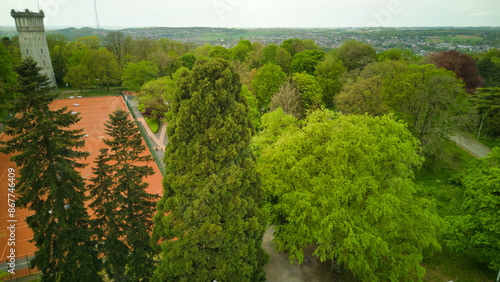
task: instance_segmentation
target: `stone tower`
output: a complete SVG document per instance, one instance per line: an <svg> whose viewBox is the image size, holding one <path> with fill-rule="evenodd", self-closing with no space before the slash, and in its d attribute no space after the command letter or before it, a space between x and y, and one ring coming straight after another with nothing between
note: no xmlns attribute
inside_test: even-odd
<svg viewBox="0 0 500 282"><path fill-rule="evenodd" d="M29 11L27 8L25 11L19 11L11 10L11 15L15 20L16 28L19 33L19 41L22 60L32 56L34 61L38 63L38 66L42 68L40 72L41 74L45 74L51 81L52 86L58 87L57 86L48 48L43 20L45 15L41 9L39 13Z"/></svg>

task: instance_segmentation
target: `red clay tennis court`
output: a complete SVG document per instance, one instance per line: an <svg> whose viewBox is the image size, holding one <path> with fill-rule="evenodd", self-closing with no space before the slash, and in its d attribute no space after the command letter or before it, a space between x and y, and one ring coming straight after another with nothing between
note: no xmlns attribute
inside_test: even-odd
<svg viewBox="0 0 500 282"><path fill-rule="evenodd" d="M81 175L87 179L91 179L92 169L96 158L99 153L99 149L104 147L103 138L107 138L104 125L109 118L109 114L118 108L128 111L124 101L122 97L109 96L105 97L79 98L55 100L50 106L52 110L59 109L66 106L70 111L80 113L82 120L71 129L83 129L86 136L86 142L85 147L81 150L90 152L90 156L84 161L90 165L81 170ZM11 247L7 245L10 234L7 229L9 217L8 208L8 169L11 168L15 169L17 175L18 169L10 160L11 155L0 154L0 234L4 234L0 239L0 264L5 263ZM23 209L16 208L15 215L16 222L15 235L15 250L16 260L21 264L26 261L26 256L32 256L35 250L34 244L29 242L33 235L32 231L28 227L24 218L33 213ZM155 195L158 191L162 192L162 176L156 162L152 161L148 163L154 169L155 174L145 179L149 184L148 192ZM15 273L12 278L29 275L29 270L25 269ZM0 140L6 141L8 137L4 135L0 135ZM147 154L150 155L150 151L146 149ZM10 275L3 279L10 279Z"/></svg>

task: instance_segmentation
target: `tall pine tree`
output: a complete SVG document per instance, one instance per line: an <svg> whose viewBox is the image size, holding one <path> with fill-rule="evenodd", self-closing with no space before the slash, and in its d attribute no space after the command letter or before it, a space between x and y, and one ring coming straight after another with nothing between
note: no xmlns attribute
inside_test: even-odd
<svg viewBox="0 0 500 282"><path fill-rule="evenodd" d="M158 205L158 210L155 219L154 239L162 240L161 262L155 273L154 281L256 281L265 280L263 269L269 258L261 246L268 214L262 209L263 196L258 175L255 170L255 161L249 146L252 130L252 126L247 114L248 108L241 93L241 83L238 75L226 60L219 58L198 60L191 71L181 74L168 117L169 125L167 132L169 139L164 160L166 164L166 175L164 179L164 194Z"/></svg>
<svg viewBox="0 0 500 282"><path fill-rule="evenodd" d="M17 113L16 117L8 121L5 133L13 138L2 143L1 153L15 153L11 159L20 167L17 188L18 197L17 206L36 212L25 219L34 234L33 241L37 249L31 264L43 272L42 281L100 281L98 274L100 265L90 239L89 218L85 205L85 182L76 169L86 166L80 162L90 154L77 150L84 146L82 130L68 130L81 119L78 115L73 115L65 108L55 111L49 110L49 105L58 94L51 92L47 76L38 74L40 69L30 57L23 61L16 69L18 76L18 85L12 106L9 110Z"/></svg>
<svg viewBox="0 0 500 282"><path fill-rule="evenodd" d="M153 168L146 164L152 161L152 156L144 154L145 148L138 128L130 118L128 113L120 109L110 114L110 119L106 124L106 131L111 139L102 139L108 148L101 149L100 154L97 159L93 177L89 188L93 201L90 206L94 211L95 218L93 228L99 246L99 250L104 256L104 267L109 277L119 281L148 279L154 271L155 265L154 258L155 254L155 248L150 239L157 196L147 192L148 183L143 181L145 177L154 174Z"/></svg>

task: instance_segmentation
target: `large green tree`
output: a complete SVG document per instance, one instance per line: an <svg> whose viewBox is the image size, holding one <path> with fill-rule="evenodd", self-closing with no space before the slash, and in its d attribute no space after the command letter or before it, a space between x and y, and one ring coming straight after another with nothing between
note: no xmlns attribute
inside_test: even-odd
<svg viewBox="0 0 500 282"><path fill-rule="evenodd" d="M151 277L155 267L154 256L156 255L155 246L151 242L150 237L153 227L153 219L156 195L150 194L146 191L149 185L144 178L155 173L149 164L153 161L151 156L144 153L146 148L144 144L139 130L126 111L119 109L109 115L110 120L105 123L106 133L111 139L102 139L107 148L102 149L96 163L96 167L89 188L93 201L90 206L94 211L95 220L93 226L96 242L99 246L99 251L104 255L104 266L109 277L118 281L147 279Z"/></svg>
<svg viewBox="0 0 500 282"><path fill-rule="evenodd" d="M375 61L376 55L375 49L371 46L365 43L354 40L350 40L345 42L340 46L338 50L337 55L347 69L348 71L359 70L363 69L366 66Z"/></svg>
<svg viewBox="0 0 500 282"><path fill-rule="evenodd" d="M281 86L285 83L286 79L286 75L279 66L272 64L266 64L260 69L255 76L252 81L252 88L258 100L259 104L259 109L267 110L267 108L271 100L273 95L278 92Z"/></svg>
<svg viewBox="0 0 500 282"><path fill-rule="evenodd" d="M108 87L114 85L118 85L121 79L120 70L117 60L114 58L113 54L103 47L102 49L92 51L85 54L82 59L81 64L86 67L89 73L89 77L92 83L96 84L100 87Z"/></svg>
<svg viewBox="0 0 500 282"><path fill-rule="evenodd" d="M316 65L315 75L318 82L321 88L322 92L323 103L329 108L333 109L334 105L334 97L341 91L343 84L342 77L346 72L346 68L342 64L342 62L333 56L329 54L327 54L324 60L320 62Z"/></svg>
<svg viewBox="0 0 500 282"><path fill-rule="evenodd" d="M463 215L450 217L451 227L447 240L450 246L459 251L462 251L479 260L488 264L491 269L496 270L500 269L500 259L498 255L500 251L500 155L500 148L496 147L486 158L475 160L461 175L460 181L464 188L464 201L462 207Z"/></svg>
<svg viewBox="0 0 500 282"><path fill-rule="evenodd" d="M304 259L303 250L311 244L315 246L314 254L322 260L330 259L344 265L363 281L393 281L421 279L426 271L420 264L425 248L438 249L437 233L442 220L433 212L431 202L416 197L413 181L413 169L421 165L422 159L419 155L418 140L413 137L404 124L389 116L379 117L348 115L337 115L332 112L319 110L309 115L305 121L295 126L293 121L283 124L284 116L268 124L267 113L263 118L264 129L262 133L268 137L256 139L262 153L258 160L258 171L262 173L263 186L270 204L275 232L274 244L278 251L289 251L291 262L295 257L301 264ZM281 131L276 138L272 134L277 128Z"/></svg>
<svg viewBox="0 0 500 282"><path fill-rule="evenodd" d="M325 56L325 52L316 50L306 50L296 54L293 58L290 67L290 72L295 73L307 72L308 74L313 75L316 69L316 65L322 60L323 60Z"/></svg>
<svg viewBox="0 0 500 282"><path fill-rule="evenodd" d="M260 281L265 279L263 268L269 257L262 248L262 240L267 220L266 213L262 210L263 198L259 177L255 170L254 158L249 148L252 128L248 115L248 108L241 93L240 78L227 61L219 58L198 60L191 72L183 74L169 113L169 125L167 132L169 139L165 154L166 174L164 180L164 194L158 205L155 223L154 238L162 241L161 262L155 273L153 281Z"/></svg>
<svg viewBox="0 0 500 282"><path fill-rule="evenodd" d="M100 265L90 239L89 218L85 204L85 182L77 170L86 166L80 162L90 154L79 150L84 146L83 131L67 129L76 124L80 119L79 115L74 115L65 108L57 110L49 110L49 104L57 97L56 93L51 92L50 82L46 76L39 74L40 69L30 57L16 68L18 75L18 85L16 89L16 97L10 110L17 113L16 117L8 121L5 133L13 138L8 141L2 142L1 153L15 153L11 160L15 162L20 169L16 191L18 195L16 206L35 212L25 219L33 232L33 239L36 249L31 265L42 271L42 281L100 281L98 274Z"/></svg>
<svg viewBox="0 0 500 282"><path fill-rule="evenodd" d="M144 60L138 63L127 63L123 69L122 74L122 79L124 86L137 91L146 83L158 77L158 69L149 61Z"/></svg>

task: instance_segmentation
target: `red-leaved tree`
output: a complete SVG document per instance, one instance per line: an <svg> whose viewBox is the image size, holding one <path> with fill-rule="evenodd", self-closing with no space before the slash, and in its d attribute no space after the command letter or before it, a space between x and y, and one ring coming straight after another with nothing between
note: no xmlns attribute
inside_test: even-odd
<svg viewBox="0 0 500 282"><path fill-rule="evenodd" d="M464 54L454 50L444 51L436 53L429 55L429 61L439 68L444 68L452 71L456 74L457 78L461 78L465 84L465 89L468 94L473 94L476 88L482 86L484 80L479 76L476 68L474 59L470 55Z"/></svg>

